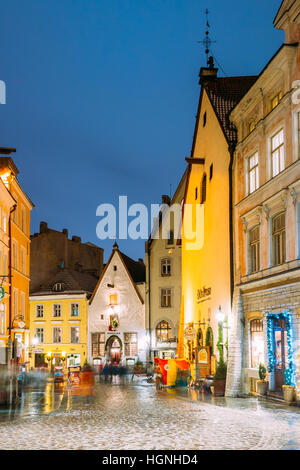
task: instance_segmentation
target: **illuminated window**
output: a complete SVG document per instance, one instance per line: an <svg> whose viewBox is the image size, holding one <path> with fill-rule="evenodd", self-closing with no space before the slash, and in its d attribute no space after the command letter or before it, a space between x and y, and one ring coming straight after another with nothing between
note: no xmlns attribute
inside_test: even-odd
<svg viewBox="0 0 300 470"><path fill-rule="evenodd" d="M138 352L138 348L137 333L124 333L124 344L125 356L137 356Z"/></svg>
<svg viewBox="0 0 300 470"><path fill-rule="evenodd" d="M156 330L156 337L157 341L163 342L167 342L171 338L172 330L170 325L167 321L163 320L157 325Z"/></svg>
<svg viewBox="0 0 300 470"><path fill-rule="evenodd" d="M44 343L44 328L41 328L39 327L35 329L35 337L37 340L39 344Z"/></svg>
<svg viewBox="0 0 300 470"><path fill-rule="evenodd" d="M163 288L165 289L161 289L161 307L171 307L171 289L169 288Z"/></svg>
<svg viewBox="0 0 300 470"><path fill-rule="evenodd" d="M118 305L118 295L116 294L111 294L109 297L109 304L112 305Z"/></svg>
<svg viewBox="0 0 300 470"><path fill-rule="evenodd" d="M273 110L279 103L283 96L283 92L281 90L276 96L275 95L271 101L271 110Z"/></svg>
<svg viewBox="0 0 300 470"><path fill-rule="evenodd" d="M171 260L168 258L166 258L161 260L161 276L170 276L171 274Z"/></svg>
<svg viewBox="0 0 300 470"><path fill-rule="evenodd" d="M271 176L273 177L280 173L280 172L284 170L284 136L283 129L280 130L280 131L271 138Z"/></svg>
<svg viewBox="0 0 300 470"><path fill-rule="evenodd" d="M274 217L272 221L272 246L273 262L273 266L281 264L285 262L286 254L286 244L285 221L285 212L282 213Z"/></svg>
<svg viewBox="0 0 300 470"><path fill-rule="evenodd" d="M251 367L258 368L260 363L264 363L264 344L263 325L263 321L260 319L255 319L250 322L250 329L251 351Z"/></svg>
<svg viewBox="0 0 300 470"><path fill-rule="evenodd" d="M92 333L92 356L94 357L101 356L105 356L105 333L101 332L102 333Z"/></svg>
<svg viewBox="0 0 300 470"><path fill-rule="evenodd" d="M71 315L72 317L76 317L79 316L79 304L77 303L71 303Z"/></svg>
<svg viewBox="0 0 300 470"><path fill-rule="evenodd" d="M255 153L254 155L248 158L248 192L249 194L255 191L259 186L259 174L258 157L258 153Z"/></svg>
<svg viewBox="0 0 300 470"><path fill-rule="evenodd" d="M79 336L80 328L78 327L72 327L74 326L70 327L70 342L73 344L78 344L79 342Z"/></svg>
<svg viewBox="0 0 300 470"><path fill-rule="evenodd" d="M253 273L258 271L260 266L260 228L261 227L257 226L255 227L249 231L249 269L250 273Z"/></svg>

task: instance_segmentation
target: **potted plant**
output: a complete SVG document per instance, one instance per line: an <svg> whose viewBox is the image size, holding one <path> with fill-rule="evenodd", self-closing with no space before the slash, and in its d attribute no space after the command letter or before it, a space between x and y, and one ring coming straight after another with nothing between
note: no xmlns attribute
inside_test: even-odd
<svg viewBox="0 0 300 470"><path fill-rule="evenodd" d="M267 375L267 371L265 366L263 364L259 364L259 379L257 382L257 393L260 395L265 395L267 394L269 382L265 380Z"/></svg>
<svg viewBox="0 0 300 470"><path fill-rule="evenodd" d="M227 369L227 365L225 361L221 358L219 362L217 363L216 372L213 379L213 385L211 388L212 393L216 396L224 396L225 394L226 379Z"/></svg>
<svg viewBox="0 0 300 470"><path fill-rule="evenodd" d="M119 321L117 319L113 319L111 325L112 323L112 327L115 329L118 327L119 323Z"/></svg>
<svg viewBox="0 0 300 470"><path fill-rule="evenodd" d="M295 398L295 389L293 385L292 384L292 378L293 366L290 362L289 368L284 372L285 378L285 385L282 386L283 393L285 402L290 404L290 403L294 402Z"/></svg>

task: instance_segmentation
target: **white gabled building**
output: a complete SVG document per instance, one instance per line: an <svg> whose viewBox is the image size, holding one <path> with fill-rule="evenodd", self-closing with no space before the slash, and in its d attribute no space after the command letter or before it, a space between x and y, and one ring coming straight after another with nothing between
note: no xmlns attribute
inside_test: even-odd
<svg viewBox="0 0 300 470"><path fill-rule="evenodd" d="M117 243L115 243L110 257L99 279L88 305L88 357L91 364L97 365L100 359L104 362L120 362L125 365L131 365L138 360L145 362L147 358L147 349L148 345L146 337L145 312L145 266L143 260L135 261L119 251Z"/></svg>

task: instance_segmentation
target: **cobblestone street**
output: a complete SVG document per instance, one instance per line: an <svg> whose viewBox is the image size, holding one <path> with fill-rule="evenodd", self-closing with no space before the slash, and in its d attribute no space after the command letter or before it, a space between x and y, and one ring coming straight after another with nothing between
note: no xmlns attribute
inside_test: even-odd
<svg viewBox="0 0 300 470"><path fill-rule="evenodd" d="M204 449L300 449L300 412L280 404L255 399L215 399L209 403L190 400L194 397L181 396L171 391L157 392L154 387L140 383L124 385L98 384L96 398L88 405L82 397L70 398L66 393L59 409L43 415L34 413L21 415L9 421L1 420L0 449L148 449L187 450Z"/></svg>

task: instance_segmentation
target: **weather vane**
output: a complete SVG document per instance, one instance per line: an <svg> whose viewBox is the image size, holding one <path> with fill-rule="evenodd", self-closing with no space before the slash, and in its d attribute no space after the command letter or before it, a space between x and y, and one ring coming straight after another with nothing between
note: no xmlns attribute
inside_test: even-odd
<svg viewBox="0 0 300 470"><path fill-rule="evenodd" d="M204 46L207 59L207 65L209 65L209 66L213 65L212 61L209 56L210 52L210 48L211 44L217 42L212 40L211 40L209 36L210 30L210 25L208 21L208 17L209 11L208 9L205 10L206 20L206 30L205 37L202 41L198 41L198 43L202 43Z"/></svg>

